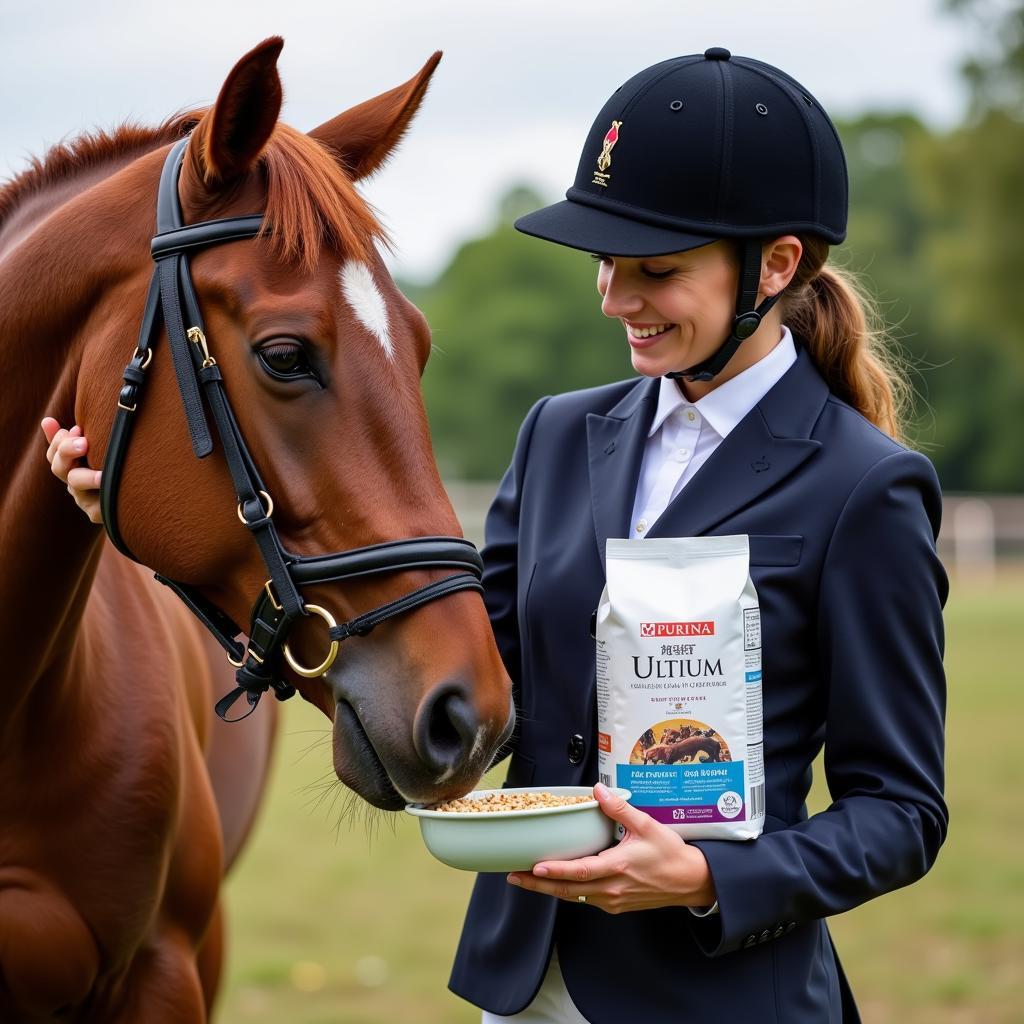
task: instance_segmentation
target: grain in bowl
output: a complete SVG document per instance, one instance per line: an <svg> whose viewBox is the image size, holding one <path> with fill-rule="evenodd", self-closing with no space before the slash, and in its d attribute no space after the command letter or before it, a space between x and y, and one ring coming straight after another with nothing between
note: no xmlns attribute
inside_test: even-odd
<svg viewBox="0 0 1024 1024"><path fill-rule="evenodd" d="M481 872L529 871L539 861L572 859L597 853L615 843L615 823L601 811L590 786L549 786L475 791L462 797L432 805L410 804L405 809L418 818L425 845L436 858L452 867ZM612 789L615 794L629 800L630 792L624 789Z"/></svg>
<svg viewBox="0 0 1024 1024"><path fill-rule="evenodd" d="M522 791L505 789L488 792L484 796L458 798L427 806L431 809L448 813L455 812L487 813L533 809L543 807L565 806L595 801L592 794L570 796L556 795L548 791Z"/></svg>

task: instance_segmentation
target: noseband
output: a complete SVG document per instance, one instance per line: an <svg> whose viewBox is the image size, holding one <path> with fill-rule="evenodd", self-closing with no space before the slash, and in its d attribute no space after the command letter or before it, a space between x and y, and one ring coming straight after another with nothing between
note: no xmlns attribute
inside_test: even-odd
<svg viewBox="0 0 1024 1024"><path fill-rule="evenodd" d="M157 574L155 578L172 589L219 641L236 671L237 686L214 706L224 721L237 721L253 712L262 694L272 688L279 701L291 697L296 689L282 677L278 658L279 648L293 671L309 679L325 674L335 660L342 640L365 635L381 622L462 589L481 590L482 561L474 544L460 537L427 537L399 540L325 555L299 556L284 549L272 519L274 504L246 445L228 399L218 363L210 352L189 267L189 255L210 246L255 236L263 223L262 215L211 220L184 226L176 185L189 138L173 145L163 166L157 198L157 232L150 245L155 264L137 347L124 372L115 419L101 475L101 504L104 526L115 547L137 562L121 535L116 514L116 500L124 459L161 326L166 326L174 367L196 457L205 459L214 449L202 401L205 394L237 493L237 517L258 543L269 577L253 606L246 645L234 639L242 629L194 587ZM322 606L304 603L298 587L383 573L450 567L461 571L340 624ZM312 613L327 622L330 649L322 663L310 669L299 664L287 645L288 632L298 617ZM228 710L244 692L250 710L229 720Z"/></svg>

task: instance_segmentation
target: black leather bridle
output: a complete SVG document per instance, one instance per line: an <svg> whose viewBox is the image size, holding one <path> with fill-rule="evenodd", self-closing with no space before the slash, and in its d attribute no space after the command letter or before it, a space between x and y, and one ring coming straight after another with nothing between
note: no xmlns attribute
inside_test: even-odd
<svg viewBox="0 0 1024 1024"><path fill-rule="evenodd" d="M116 498L124 460L159 330L165 324L195 456L202 459L214 451L201 396L206 396L237 493L237 516L258 542L269 576L252 609L247 645L234 640L241 627L191 585L177 582L157 573L155 578L172 589L220 642L236 671L237 687L215 705L216 714L226 721L237 721L252 713L265 690L272 689L280 701L292 696L296 689L282 677L278 658L279 648L294 671L310 679L325 673L336 658L340 642L351 636L368 634L380 622L462 589L481 590L482 560L473 543L459 537L426 537L394 541L325 555L299 556L285 550L272 520L273 503L245 443L225 391L219 366L209 351L201 314L189 269L189 254L209 246L255 236L263 223L262 215L225 218L183 226L177 184L189 137L172 145L163 167L157 198L157 232L150 243L155 265L137 346L125 370L112 432L102 468L101 503L104 526L115 547L137 562L121 535L116 514ZM338 625L328 610L302 601L299 586L378 574L440 567L463 570ZM330 650L324 661L313 669L298 664L288 647L287 634L297 618L313 612L327 621ZM228 719L227 711L244 692L250 709L244 715Z"/></svg>

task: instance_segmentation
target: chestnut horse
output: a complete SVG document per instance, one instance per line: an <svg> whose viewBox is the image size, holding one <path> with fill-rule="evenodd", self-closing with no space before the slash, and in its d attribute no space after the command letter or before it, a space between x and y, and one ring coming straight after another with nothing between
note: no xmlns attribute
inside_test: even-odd
<svg viewBox="0 0 1024 1024"><path fill-rule="evenodd" d="M417 112L440 53L408 82L303 133L277 122L283 93L275 64L284 41L272 36L235 64L212 107L175 116L153 129L126 125L61 144L0 190L0 374L3 380L0 515L0 635L5 663L0 738L0 1020L189 1023L207 1020L221 969L220 885L253 820L265 780L274 727L273 701L265 700L243 724L227 725L212 716L213 703L236 683L223 650L154 573L121 555L55 484L38 449L38 423L45 414L83 425L98 469L109 439L124 366L134 347L153 265L150 254L158 180L171 145L190 134L177 188L185 223L262 213L274 232L203 249L190 262L207 332L242 434L275 502L274 521L288 550L305 557L399 539L462 534L433 459L419 383L432 343L423 316L396 288L377 253L385 235L354 185L385 162ZM333 666L316 679L280 671L333 721L333 759L338 778L372 804L386 809L463 794L476 783L510 728L510 688L479 593L464 589L382 623L373 633L347 641ZM267 575L258 547L237 517L235 493L220 444L200 462L194 456L165 332L159 336L118 492L120 531L140 563L186 584L243 625ZM350 618L451 575L438 567L303 586L303 599ZM302 617L287 640L298 663L317 665L327 644L322 620Z"/></svg>

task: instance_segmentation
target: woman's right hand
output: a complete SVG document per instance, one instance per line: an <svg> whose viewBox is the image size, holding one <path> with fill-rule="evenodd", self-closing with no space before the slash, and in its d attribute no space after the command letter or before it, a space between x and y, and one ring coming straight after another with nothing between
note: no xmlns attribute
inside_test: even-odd
<svg viewBox="0 0 1024 1024"><path fill-rule="evenodd" d="M102 524L99 492L101 472L78 464L85 457L88 450L88 442L78 425L74 425L70 430L62 428L57 420L51 417L44 417L41 425L48 447L46 456L54 475L67 485L67 490L93 523Z"/></svg>

